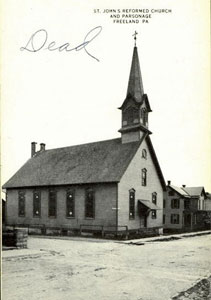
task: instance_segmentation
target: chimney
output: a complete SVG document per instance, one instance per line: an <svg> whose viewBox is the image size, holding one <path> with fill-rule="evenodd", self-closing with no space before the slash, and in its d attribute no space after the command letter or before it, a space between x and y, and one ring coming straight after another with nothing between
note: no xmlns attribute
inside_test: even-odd
<svg viewBox="0 0 211 300"><path fill-rule="evenodd" d="M171 181L169 180L167 182L169 187L171 185Z"/></svg>
<svg viewBox="0 0 211 300"><path fill-rule="evenodd" d="M187 185L182 185L183 188L187 187L185 186Z"/></svg>
<svg viewBox="0 0 211 300"><path fill-rule="evenodd" d="M40 151L45 151L45 146L47 146L43 143L40 143Z"/></svg>
<svg viewBox="0 0 211 300"><path fill-rule="evenodd" d="M31 157L33 157L36 153L36 145L37 143L36 142L32 142L31 145Z"/></svg>

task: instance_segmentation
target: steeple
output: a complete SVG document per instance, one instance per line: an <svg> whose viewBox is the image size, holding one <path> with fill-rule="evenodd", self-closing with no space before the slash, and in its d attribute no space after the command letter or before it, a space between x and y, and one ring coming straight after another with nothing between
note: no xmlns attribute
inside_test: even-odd
<svg viewBox="0 0 211 300"><path fill-rule="evenodd" d="M143 84L142 79L139 61L138 52L136 44L136 39L137 32L135 32L134 37L135 44L134 46L131 66L126 97L122 105L119 109L123 110L122 111L122 127L119 131L122 135L122 143L131 142L141 140L144 134L148 134L152 133L148 129L148 114L151 110L147 95L144 92Z"/></svg>
<svg viewBox="0 0 211 300"><path fill-rule="evenodd" d="M129 79L128 83L127 96L131 95L132 96L136 99L137 102L141 102L144 92L142 79L140 67L138 53L137 48L138 47L134 46L133 54L130 72Z"/></svg>

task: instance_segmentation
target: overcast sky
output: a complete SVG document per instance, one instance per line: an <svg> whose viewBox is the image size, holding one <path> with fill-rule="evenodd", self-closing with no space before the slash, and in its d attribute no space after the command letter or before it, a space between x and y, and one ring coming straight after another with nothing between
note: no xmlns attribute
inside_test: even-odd
<svg viewBox="0 0 211 300"><path fill-rule="evenodd" d="M137 30L137 44L145 94L147 93L153 111L149 118L149 129L153 132L152 139L165 179L171 180L173 185L205 186L206 191L211 192L211 148L209 74L209 0L187 0L98 1L48 0L24 0L20 2L13 0L3 1L2 77L2 184L7 180L30 158L31 142L46 143L47 149L55 148L119 137L118 131L121 126L121 112L117 109L125 99L134 43L132 35ZM121 18L122 12L113 19L109 13L103 13L103 9L148 9L152 17L142 24L142 18ZM55 45L51 44L51 49L69 43L69 48L75 48L84 42L85 36L89 33L87 40L94 36L99 33L86 47L87 53L84 48L77 51L51 51L42 49L55 40ZM37 50L48 34L45 46L38 52L20 51L20 47L26 47L31 35L41 29L34 40L34 46ZM140 23L113 23L117 20L138 20ZM172 11L167 13L152 13L152 9L168 9ZM90 33L96 26L101 26L103 31L96 29ZM93 9L100 9L100 13L95 13ZM33 46L29 43L28 48Z"/></svg>

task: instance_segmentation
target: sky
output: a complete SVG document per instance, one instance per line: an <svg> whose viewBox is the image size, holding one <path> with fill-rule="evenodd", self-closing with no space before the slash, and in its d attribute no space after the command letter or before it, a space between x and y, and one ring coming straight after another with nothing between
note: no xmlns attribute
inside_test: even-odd
<svg viewBox="0 0 211 300"><path fill-rule="evenodd" d="M209 0L184 0L100 1L46 0L22 0L21 3L14 0L2 1L2 16L1 91L1 179L3 185L31 156L31 142L46 143L46 149L50 149L120 137L121 115L120 107L126 96L127 87L134 43L133 34L137 31L137 44L144 88L153 111L149 117L149 128L153 133L151 137L165 180L171 180L173 185L204 186L206 191L211 192L211 161L210 92L209 13ZM77 49L68 52L57 48L65 43L69 43L68 49ZM81 45L87 40L91 42L85 48ZM138 23L118 23L134 20ZM163 8L166 12L154 12ZM137 9L145 11L140 12L130 11ZM29 39L34 33L34 39Z"/></svg>

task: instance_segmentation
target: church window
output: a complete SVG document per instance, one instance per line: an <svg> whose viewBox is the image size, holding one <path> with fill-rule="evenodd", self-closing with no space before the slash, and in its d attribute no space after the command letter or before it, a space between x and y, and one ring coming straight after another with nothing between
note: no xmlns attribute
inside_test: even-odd
<svg viewBox="0 0 211 300"><path fill-rule="evenodd" d="M174 209L179 209L180 205L180 200L178 199L172 199L171 202L171 208Z"/></svg>
<svg viewBox="0 0 211 300"><path fill-rule="evenodd" d="M74 218L75 216L75 208L74 193L72 190L67 190L66 197L66 217Z"/></svg>
<svg viewBox="0 0 211 300"><path fill-rule="evenodd" d="M142 169L142 186L146 186L147 184L147 171L144 167L144 169Z"/></svg>
<svg viewBox="0 0 211 300"><path fill-rule="evenodd" d="M151 215L152 219L156 219L157 217L157 215L156 210L152 210L151 213Z"/></svg>
<svg viewBox="0 0 211 300"><path fill-rule="evenodd" d="M136 190L132 189L129 191L129 219L134 219L135 217L135 191Z"/></svg>
<svg viewBox="0 0 211 300"><path fill-rule="evenodd" d="M18 201L19 199L18 204L18 213L19 217L24 217L25 215L25 192L21 191L19 191L18 196Z"/></svg>
<svg viewBox="0 0 211 300"><path fill-rule="evenodd" d="M179 214L171 214L171 224L179 224Z"/></svg>
<svg viewBox="0 0 211 300"><path fill-rule="evenodd" d="M148 123L148 116L146 108L142 108L141 111L141 116L142 124L146 126Z"/></svg>
<svg viewBox="0 0 211 300"><path fill-rule="evenodd" d="M142 152L142 158L147 159L147 153L146 149L143 149Z"/></svg>
<svg viewBox="0 0 211 300"><path fill-rule="evenodd" d="M85 218L92 218L92 220L95 216L95 204L94 191L90 189L89 188L86 192L85 205Z"/></svg>
<svg viewBox="0 0 211 300"><path fill-rule="evenodd" d="M163 208L167 207L166 206L166 201L167 200L163 199Z"/></svg>
<svg viewBox="0 0 211 300"><path fill-rule="evenodd" d="M56 210L57 202L56 204L57 200L57 194L55 190L50 190L49 193L49 217L56 217Z"/></svg>
<svg viewBox="0 0 211 300"><path fill-rule="evenodd" d="M41 213L41 195L40 191L34 191L33 194L33 216L36 217L40 217Z"/></svg>
<svg viewBox="0 0 211 300"><path fill-rule="evenodd" d="M157 202L157 193L155 192L153 193L152 194L152 204L153 202L156 206Z"/></svg>

